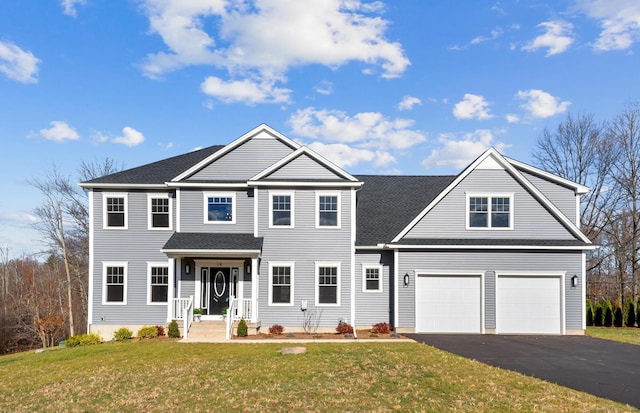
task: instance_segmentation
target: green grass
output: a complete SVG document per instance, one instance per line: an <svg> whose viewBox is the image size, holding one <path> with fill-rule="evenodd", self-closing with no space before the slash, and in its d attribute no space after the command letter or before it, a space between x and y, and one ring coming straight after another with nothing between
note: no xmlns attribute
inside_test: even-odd
<svg viewBox="0 0 640 413"><path fill-rule="evenodd" d="M587 335L592 337L622 342L631 344L640 345L640 328L626 328L604 327L588 327L586 333Z"/></svg>
<svg viewBox="0 0 640 413"><path fill-rule="evenodd" d="M43 411L345 411L430 411L463 412L530 411L569 412L602 411L635 411L629 407L519 374L498 369L417 343L375 343L305 344L308 353L301 355L281 355L279 351L285 344L183 344L168 340L112 343L37 353L30 352L0 357L0 411L22 412Z"/></svg>

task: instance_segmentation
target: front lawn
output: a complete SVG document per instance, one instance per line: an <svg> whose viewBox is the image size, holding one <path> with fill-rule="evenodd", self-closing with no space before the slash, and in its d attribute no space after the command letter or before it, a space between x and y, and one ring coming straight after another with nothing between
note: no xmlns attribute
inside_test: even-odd
<svg viewBox="0 0 640 413"><path fill-rule="evenodd" d="M300 355L280 355L283 344L185 344L165 339L138 342L110 343L34 354L30 352L0 357L0 411L323 411L458 411L463 412L494 411L538 411L561 412L590 411L634 411L629 407L519 374L495 368L417 343L320 343L304 344L308 353Z"/></svg>
<svg viewBox="0 0 640 413"><path fill-rule="evenodd" d="M640 328L627 328L605 327L588 327L586 333L587 335L592 337L617 341L631 344L640 345Z"/></svg>

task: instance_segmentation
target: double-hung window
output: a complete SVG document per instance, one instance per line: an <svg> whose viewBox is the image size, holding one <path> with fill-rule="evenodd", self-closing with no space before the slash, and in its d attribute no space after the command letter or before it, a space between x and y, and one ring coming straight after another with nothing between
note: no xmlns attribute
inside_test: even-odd
<svg viewBox="0 0 640 413"><path fill-rule="evenodd" d="M340 305L340 263L316 263L316 304L320 306L335 306Z"/></svg>
<svg viewBox="0 0 640 413"><path fill-rule="evenodd" d="M219 223L234 224L236 215L236 207L235 203L236 199L235 193L209 193L204 195L205 205L205 223Z"/></svg>
<svg viewBox="0 0 640 413"><path fill-rule="evenodd" d="M149 229L171 229L171 199L167 196L149 195L148 201L149 203Z"/></svg>
<svg viewBox="0 0 640 413"><path fill-rule="evenodd" d="M127 263L105 262L103 265L103 304L126 304L127 292Z"/></svg>
<svg viewBox="0 0 640 413"><path fill-rule="evenodd" d="M163 263L148 263L148 279L149 283L148 290L148 304L166 304L168 300L169 272L169 267Z"/></svg>
<svg viewBox="0 0 640 413"><path fill-rule="evenodd" d="M382 270L381 266L377 265L371 266L363 266L363 292L378 292L382 291Z"/></svg>
<svg viewBox="0 0 640 413"><path fill-rule="evenodd" d="M467 194L467 229L513 229L513 194L482 195Z"/></svg>
<svg viewBox="0 0 640 413"><path fill-rule="evenodd" d="M289 262L274 262L269 264L269 305L293 305L294 299L294 290L293 286L294 276L294 264Z"/></svg>
<svg viewBox="0 0 640 413"><path fill-rule="evenodd" d="M104 229L110 229L112 228L127 229L127 194L114 194L104 193L104 202L103 206L104 212Z"/></svg>
<svg viewBox="0 0 640 413"><path fill-rule="evenodd" d="M340 194L335 192L316 192L316 210L317 208L316 225L317 228L340 228Z"/></svg>
<svg viewBox="0 0 640 413"><path fill-rule="evenodd" d="M294 227L294 192L279 192L270 192L270 221L269 223L270 227L285 228L290 228Z"/></svg>

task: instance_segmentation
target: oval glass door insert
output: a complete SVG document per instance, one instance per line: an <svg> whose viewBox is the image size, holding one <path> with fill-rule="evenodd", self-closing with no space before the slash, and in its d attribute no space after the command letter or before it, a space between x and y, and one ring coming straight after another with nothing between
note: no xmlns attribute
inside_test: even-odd
<svg viewBox="0 0 640 413"><path fill-rule="evenodd" d="M221 271L218 271L215 276L214 279L214 292L216 296L216 297L220 297L225 293L226 287L226 278L225 274Z"/></svg>

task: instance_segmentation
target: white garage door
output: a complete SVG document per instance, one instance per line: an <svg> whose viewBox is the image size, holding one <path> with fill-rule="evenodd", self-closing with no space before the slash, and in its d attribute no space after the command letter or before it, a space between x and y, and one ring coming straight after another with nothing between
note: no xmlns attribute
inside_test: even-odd
<svg viewBox="0 0 640 413"><path fill-rule="evenodd" d="M543 277L499 276L497 281L496 302L496 327L499 334L511 333L526 334L561 334L561 277Z"/></svg>
<svg viewBox="0 0 640 413"><path fill-rule="evenodd" d="M455 276L419 275L416 279L416 332L435 333L481 333L481 276Z"/></svg>

